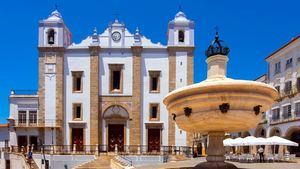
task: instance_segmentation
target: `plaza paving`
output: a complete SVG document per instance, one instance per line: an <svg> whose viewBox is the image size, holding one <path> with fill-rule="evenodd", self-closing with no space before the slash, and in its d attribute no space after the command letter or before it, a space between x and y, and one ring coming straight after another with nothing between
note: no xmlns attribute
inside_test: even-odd
<svg viewBox="0 0 300 169"><path fill-rule="evenodd" d="M300 169L300 160L298 157L297 162L298 163L239 163L235 162L232 164L235 164L238 168L243 169ZM171 162L163 164L159 164L155 165L156 164L151 165L136 167L138 169L173 169L177 168L186 169L194 166L197 164L202 161L205 161L205 158L198 158L196 159L187 160L185 161Z"/></svg>

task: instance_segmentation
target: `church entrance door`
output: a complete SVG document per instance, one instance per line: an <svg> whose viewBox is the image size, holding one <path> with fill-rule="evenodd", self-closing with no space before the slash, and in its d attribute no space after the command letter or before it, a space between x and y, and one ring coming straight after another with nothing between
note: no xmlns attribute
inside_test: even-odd
<svg viewBox="0 0 300 169"><path fill-rule="evenodd" d="M124 124L109 124L108 127L108 141L109 151L113 151L115 150L115 146L117 143L118 151L123 151L124 149Z"/></svg>
<svg viewBox="0 0 300 169"><path fill-rule="evenodd" d="M161 130L159 129L148 129L148 151L151 152L159 152L160 150L160 144L161 144L160 140L161 136L160 138Z"/></svg>
<svg viewBox="0 0 300 169"><path fill-rule="evenodd" d="M76 151L82 151L83 149L83 128L73 128L72 131L72 147L75 143L76 145Z"/></svg>
<svg viewBox="0 0 300 169"><path fill-rule="evenodd" d="M17 140L19 148L20 147L23 147L21 146L26 147L28 145L27 138L27 136L18 136L18 140Z"/></svg>

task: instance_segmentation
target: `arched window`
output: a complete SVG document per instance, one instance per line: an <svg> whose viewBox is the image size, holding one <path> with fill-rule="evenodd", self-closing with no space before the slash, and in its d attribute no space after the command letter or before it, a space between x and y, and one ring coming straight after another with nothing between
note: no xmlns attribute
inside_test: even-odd
<svg viewBox="0 0 300 169"><path fill-rule="evenodd" d="M184 42L184 37L185 39L184 35L185 37L184 32L183 30L179 30L179 32L178 36L179 42Z"/></svg>
<svg viewBox="0 0 300 169"><path fill-rule="evenodd" d="M55 31L52 29L51 28L48 32L48 44L52 45L53 43L54 45L55 39Z"/></svg>

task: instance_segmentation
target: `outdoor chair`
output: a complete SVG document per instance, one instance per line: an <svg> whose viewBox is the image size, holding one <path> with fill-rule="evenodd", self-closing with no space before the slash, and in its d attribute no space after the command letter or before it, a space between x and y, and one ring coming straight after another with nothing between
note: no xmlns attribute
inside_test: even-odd
<svg viewBox="0 0 300 169"><path fill-rule="evenodd" d="M246 154L246 160L249 164L250 161L252 163L254 160L254 156L251 154Z"/></svg>
<svg viewBox="0 0 300 169"><path fill-rule="evenodd" d="M239 156L239 160L238 161L242 163L245 162L247 162L247 154L243 154Z"/></svg>
<svg viewBox="0 0 300 169"><path fill-rule="evenodd" d="M279 154L275 154L274 157L274 161L276 162L280 162L282 158Z"/></svg>
<svg viewBox="0 0 300 169"><path fill-rule="evenodd" d="M225 154L225 160L230 161L231 159L231 155L229 154Z"/></svg>
<svg viewBox="0 0 300 169"><path fill-rule="evenodd" d="M287 161L294 161L296 157L296 155L294 154L290 154L288 153L284 155L284 160Z"/></svg>
<svg viewBox="0 0 300 169"><path fill-rule="evenodd" d="M268 155L266 159L268 163L269 162L274 162L274 157L271 153L270 155Z"/></svg>

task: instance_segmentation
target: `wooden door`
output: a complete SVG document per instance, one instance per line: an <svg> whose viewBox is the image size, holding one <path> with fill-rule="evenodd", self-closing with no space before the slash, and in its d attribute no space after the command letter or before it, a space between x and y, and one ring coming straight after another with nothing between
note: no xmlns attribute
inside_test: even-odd
<svg viewBox="0 0 300 169"><path fill-rule="evenodd" d="M5 160L5 169L10 169L11 168L10 165L10 160Z"/></svg>
<svg viewBox="0 0 300 169"><path fill-rule="evenodd" d="M151 152L160 152L160 143L161 145L160 138L161 138L160 133L161 135L161 130L159 129L148 129L148 151Z"/></svg>
<svg viewBox="0 0 300 169"><path fill-rule="evenodd" d="M37 136L30 136L29 140L30 144L31 147L33 145L34 146L33 149L36 150L37 150L37 145L38 147L37 142L38 139Z"/></svg>
<svg viewBox="0 0 300 169"><path fill-rule="evenodd" d="M27 136L18 136L18 142L17 140L18 144L18 147L20 147L24 146L26 149L26 147L28 144L27 140Z"/></svg>
<svg viewBox="0 0 300 169"><path fill-rule="evenodd" d="M109 151L113 151L115 150L115 146L117 143L118 151L123 151L124 149L124 125L122 124L109 124L108 127L108 141Z"/></svg>
<svg viewBox="0 0 300 169"><path fill-rule="evenodd" d="M82 151L83 149L83 129L81 128L73 128L72 131L72 147L75 143L76 145L76 151Z"/></svg>

